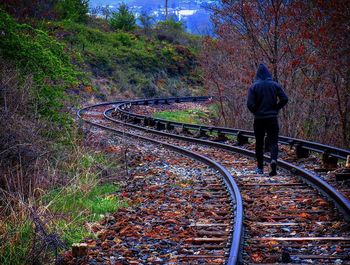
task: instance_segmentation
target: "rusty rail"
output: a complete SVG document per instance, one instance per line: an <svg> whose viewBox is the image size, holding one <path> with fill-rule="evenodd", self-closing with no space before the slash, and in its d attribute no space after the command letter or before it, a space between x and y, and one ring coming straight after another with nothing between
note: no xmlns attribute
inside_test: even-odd
<svg viewBox="0 0 350 265"><path fill-rule="evenodd" d="M147 117L125 111L124 109L133 104L142 105L143 100L137 100L135 101L119 104L117 107L106 110L104 114L105 118L111 121L124 124L134 128L178 139L202 144L227 150L233 152L242 154L249 157L255 157L255 153L246 149L235 146L225 144L212 141L178 135L138 125ZM296 174L303 178L304 181L311 185L333 201L339 210L343 212L347 220L350 219L350 201L345 198L342 194L329 184L312 173L302 168L285 161L279 160L278 163L279 166ZM199 129L204 127L200 126L189 124L195 127L185 127L188 125L182 123L166 121L163 127L175 124L179 127L191 129ZM122 122L112 118L109 114L114 111L117 111L127 122ZM167 103L174 102L181 102L181 98L171 98L166 101ZM201 101L205 101L203 97L200 98L192 97L195 102ZM220 131L221 127L209 127L214 131ZM327 146L329 150L337 150L338 148ZM316 143L312 143L316 146L323 146L323 145ZM148 99L146 104L149 104L153 101ZM191 98L186 97L186 103ZM264 157L267 162L269 157ZM350 152L350 151L344 150L346 152Z"/></svg>
<svg viewBox="0 0 350 265"><path fill-rule="evenodd" d="M239 138L240 141L245 141L255 138L253 131L232 128L190 124L171 121L137 114L126 111L126 107L133 105L142 105L159 104L163 103L165 104L185 102L203 102L208 101L212 97L205 97L190 97L166 98L156 99L134 100L120 106L119 111L129 118L132 118L140 121L146 119L150 122L157 122L163 126L170 126L192 130L207 132L216 132L225 135L233 135ZM350 150L340 148L323 144L285 136L279 136L278 141L283 144L294 146L301 152L305 150L319 153L332 156L344 160L350 155Z"/></svg>
<svg viewBox="0 0 350 265"><path fill-rule="evenodd" d="M119 135L142 140L156 144L177 152L183 155L191 158L201 162L218 171L222 176L225 184L229 192L230 199L234 204L233 209L232 209L235 214L234 223L232 232L231 237L231 243L230 248L227 259L227 264L231 265L240 264L242 238L243 234L243 204L241 195L238 187L231 174L227 170L227 169L215 161L205 156L199 154L174 145L167 143L155 140L154 139L130 133L117 130L117 129L108 127L82 118L82 113L90 108L101 106L111 105L118 104L122 104L123 100L118 102L108 103L103 103L87 107L82 109L77 112L78 117L87 123L93 126L98 127L102 129L110 131Z"/></svg>

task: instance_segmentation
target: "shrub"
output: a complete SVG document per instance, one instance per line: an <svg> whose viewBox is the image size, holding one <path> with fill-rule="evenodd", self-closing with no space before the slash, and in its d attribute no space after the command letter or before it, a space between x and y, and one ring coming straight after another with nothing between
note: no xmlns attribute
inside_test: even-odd
<svg viewBox="0 0 350 265"><path fill-rule="evenodd" d="M173 18L170 19L165 21L162 21L158 22L157 27L158 29L173 32L183 32L184 30L184 26L183 22L179 21L177 21Z"/></svg>
<svg viewBox="0 0 350 265"><path fill-rule="evenodd" d="M147 84L143 86L142 85L141 91L143 95L147 98L151 98L156 96L157 94L157 88L154 83L148 82L148 84Z"/></svg>
<svg viewBox="0 0 350 265"><path fill-rule="evenodd" d="M59 18L63 19L70 20L77 22L84 22L87 20L88 6L88 0L59 0L56 6L56 8Z"/></svg>
<svg viewBox="0 0 350 265"><path fill-rule="evenodd" d="M52 183L52 180L48 178L47 166L50 156L54 151L55 147L51 139L55 138L57 144L65 143L66 148L71 143L70 139L73 128L67 124L73 120L66 114L54 110L52 105L42 103L49 101L45 98L38 99L39 96L43 97L43 92L38 95L38 85L33 81L32 76L26 76L17 69L12 61L0 59L0 157L0 190L19 192L23 197L27 197L34 193L37 188L43 188ZM44 110L54 114L44 119L39 119L36 105L39 100L42 105L40 109L42 113ZM48 90L48 96L52 101L52 91ZM48 121L48 119L57 121L54 123ZM53 102L62 105L61 101Z"/></svg>
<svg viewBox="0 0 350 265"><path fill-rule="evenodd" d="M189 35L181 30L178 22L171 21L160 26L156 29L152 29L147 37L140 33L144 29L140 29L138 32L126 32L120 30L116 32L107 31L97 27L92 27L88 25L69 21L63 21L59 22L47 23L45 25L53 35L57 36L66 43L74 55L79 54L81 59L78 63L81 68L90 70L86 72L93 78L94 86L112 95L118 91L125 93L127 91L138 96L168 95L176 93L184 94L189 92L181 90L178 87L185 87L184 83L197 86L202 85L198 82L187 81L193 76L192 71L196 66L196 53L195 49L191 49L186 45L175 45L170 43L158 41L153 35L153 31L157 33L162 32L177 42L190 42ZM168 77L176 83L165 81L164 86L157 80L167 80ZM180 37L172 36L171 29L178 31ZM91 21L98 20L91 17ZM170 25L168 32L166 25ZM179 80L182 85L174 81ZM148 83L151 79L151 85Z"/></svg>
<svg viewBox="0 0 350 265"><path fill-rule="evenodd" d="M51 37L44 31L35 29L26 24L20 24L16 22L8 15L0 9L0 31L2 35L0 45L0 55L4 58L15 62L21 70L23 74L29 74L33 76L33 79L36 84L36 91L32 91L35 95L32 104L36 105L40 114L48 119L60 122L66 119L59 112L62 106L62 101L64 98L64 89L69 86L74 86L76 82L77 74L74 70L71 64L68 56L64 51L64 46Z"/></svg>
<svg viewBox="0 0 350 265"><path fill-rule="evenodd" d="M184 24L180 21L175 21L172 17L170 20L158 22L157 27L156 25L157 37L160 41L166 41L170 43L176 42L178 43L182 42L180 41L183 37L184 33Z"/></svg>
<svg viewBox="0 0 350 265"><path fill-rule="evenodd" d="M142 12L138 19L140 22L141 26L143 29L145 35L149 35L154 25L154 17L149 15L145 12Z"/></svg>
<svg viewBox="0 0 350 265"><path fill-rule="evenodd" d="M115 30L119 30L130 31L134 29L136 25L136 19L133 13L131 12L126 4L121 4L118 9L118 12L113 12L111 17L109 21L110 23L111 28Z"/></svg>
<svg viewBox="0 0 350 265"><path fill-rule="evenodd" d="M116 40L120 42L123 46L131 47L133 42L132 43L132 39L130 35L129 34L122 32L120 32L116 34Z"/></svg>

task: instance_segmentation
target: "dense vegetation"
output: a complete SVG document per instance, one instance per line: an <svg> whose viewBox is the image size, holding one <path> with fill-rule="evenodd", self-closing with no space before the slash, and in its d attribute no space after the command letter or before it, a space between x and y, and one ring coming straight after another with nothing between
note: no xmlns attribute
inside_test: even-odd
<svg viewBox="0 0 350 265"><path fill-rule="evenodd" d="M104 184L103 179L106 171L120 172L123 166L118 158L110 159L104 148L92 148L84 142L83 134L74 121L76 107L88 100L103 100L125 97L147 97L163 95L185 95L200 92L201 83L197 66L197 55L199 51L199 39L185 33L181 23L171 21L155 24L143 17L145 27L139 28L135 23L135 16L124 6L107 20L87 15L87 0L30 0L24 1L2 1L0 5L0 86L0 161L0 263L6 265L52 263L56 253L87 236L94 236L85 224L100 219L103 215L127 205L113 194L119 188L114 184Z"/></svg>
<svg viewBox="0 0 350 265"><path fill-rule="evenodd" d="M161 41L155 36L148 37L138 32L134 33L127 31L106 31L108 28L106 21L97 19L92 21L93 25L80 24L69 21L57 22L51 22L42 26L58 39L66 44L73 57L77 66L82 69L90 81L93 88L106 96L126 92L129 96L150 97L157 95L182 95L190 94L192 90L199 90L200 86L196 65L196 53L195 49L179 44L167 41Z"/></svg>
<svg viewBox="0 0 350 265"><path fill-rule="evenodd" d="M247 111L246 104L247 89L253 81L257 66L261 63L265 63L270 69L273 76L286 90L290 100L287 106L280 115L282 134L349 148L350 144L350 77L349 73L350 65L350 44L349 40L350 32L350 2L345 0L335 1L253 1L241 0L225 1L217 1L213 8L213 20L217 36L215 40L208 38L205 42L202 60L206 86L210 89L211 94L219 95L222 100L222 122L229 126L252 129L252 115Z"/></svg>

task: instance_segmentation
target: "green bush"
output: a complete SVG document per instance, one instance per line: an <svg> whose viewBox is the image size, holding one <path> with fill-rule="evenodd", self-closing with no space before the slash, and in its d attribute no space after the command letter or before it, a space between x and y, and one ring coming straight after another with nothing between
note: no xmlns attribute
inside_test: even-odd
<svg viewBox="0 0 350 265"><path fill-rule="evenodd" d="M153 16L148 15L146 12L142 12L138 18L138 19L145 34L148 35L153 27L154 25L154 21L155 21Z"/></svg>
<svg viewBox="0 0 350 265"><path fill-rule="evenodd" d="M76 85L78 75L74 70L70 62L70 57L64 52L64 45L60 43L48 35L45 31L36 29L26 24L20 24L15 21L7 14L0 9L0 31L2 35L0 45L0 56L15 62L23 74L33 76L35 83L33 94L35 95L33 104L41 116L60 123L64 125L71 123L66 115L60 113L63 100L65 100L64 89Z"/></svg>
<svg viewBox="0 0 350 265"><path fill-rule="evenodd" d="M111 17L109 21L112 29L117 30L129 31L133 30L136 26L136 19L133 13L131 12L126 4L121 4L119 7L117 12L113 12Z"/></svg>
<svg viewBox="0 0 350 265"><path fill-rule="evenodd" d="M162 21L158 22L157 26L157 30L158 29L175 32L183 32L184 30L184 26L183 22L174 20L172 17L171 19L164 21Z"/></svg>
<svg viewBox="0 0 350 265"><path fill-rule="evenodd" d="M130 35L130 34L122 32L118 32L116 35L115 39L119 42L124 46L131 47L133 43L132 39Z"/></svg>
<svg viewBox="0 0 350 265"><path fill-rule="evenodd" d="M48 76L51 78L56 78L69 72L69 58L63 51L63 45L59 43L49 36L43 31L35 29L28 25L16 23L11 17L4 12L0 10L0 30L2 34L0 45L0 55L6 58L13 59L23 68L34 73L37 77L42 76ZM26 67L30 65L30 69Z"/></svg>
<svg viewBox="0 0 350 265"><path fill-rule="evenodd" d="M59 18L65 20L69 20L79 22L84 22L87 20L88 6L89 0L59 0L56 6L56 8Z"/></svg>

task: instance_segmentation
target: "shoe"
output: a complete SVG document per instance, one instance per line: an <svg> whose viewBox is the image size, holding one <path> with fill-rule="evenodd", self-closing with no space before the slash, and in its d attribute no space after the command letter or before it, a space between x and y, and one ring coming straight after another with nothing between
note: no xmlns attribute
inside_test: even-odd
<svg viewBox="0 0 350 265"><path fill-rule="evenodd" d="M269 172L269 176L276 176L277 174L277 162L273 160L270 165L271 169L270 174Z"/></svg>
<svg viewBox="0 0 350 265"><path fill-rule="evenodd" d="M255 174L264 174L263 171L264 170L260 168L256 168L255 170Z"/></svg>

